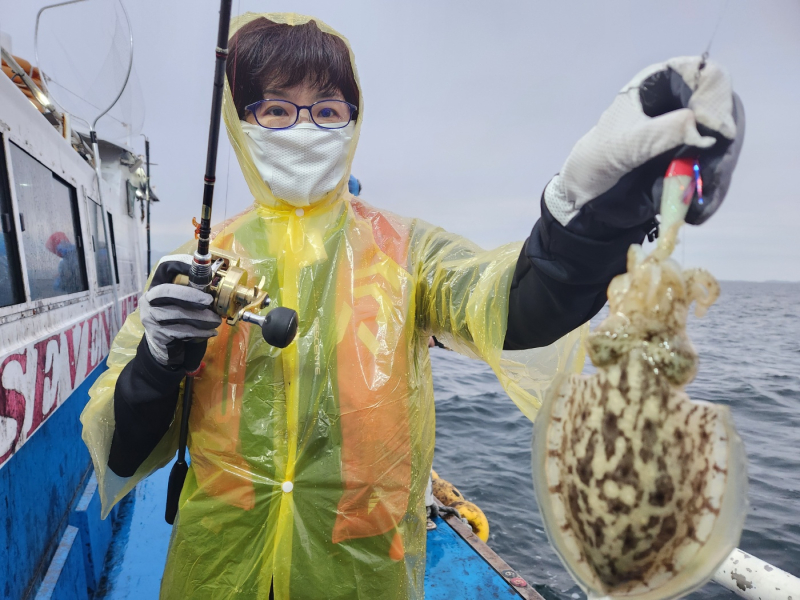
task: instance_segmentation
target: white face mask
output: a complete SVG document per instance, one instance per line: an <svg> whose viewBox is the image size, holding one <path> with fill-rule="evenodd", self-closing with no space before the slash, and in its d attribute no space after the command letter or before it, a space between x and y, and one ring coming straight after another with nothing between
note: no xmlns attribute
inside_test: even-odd
<svg viewBox="0 0 800 600"><path fill-rule="evenodd" d="M257 169L274 196L291 205L299 207L312 205L334 189L344 179L349 148L355 127L354 122L341 129L322 129L311 123L300 123L289 129L271 130L242 121L242 128L247 137L249 147Z"/></svg>

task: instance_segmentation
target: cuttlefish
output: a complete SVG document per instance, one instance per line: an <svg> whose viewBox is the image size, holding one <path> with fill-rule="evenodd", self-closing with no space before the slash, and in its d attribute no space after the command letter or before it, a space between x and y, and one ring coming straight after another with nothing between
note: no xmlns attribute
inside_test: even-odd
<svg viewBox="0 0 800 600"><path fill-rule="evenodd" d="M533 455L536 495L550 541L569 571L590 598L667 599L681 596L706 583L739 542L746 512L746 466L743 447L726 406L691 400L683 390L696 374L699 359L685 331L690 305L696 303L695 315L702 316L718 297L721 288L713 276L703 269L683 270L671 257L694 188L686 170L679 176L665 178L661 209L661 235L654 251L648 256L638 244L629 248L626 273L615 277L608 287L609 315L588 337L587 352L598 371L593 376L569 375L554 383L535 422Z"/></svg>

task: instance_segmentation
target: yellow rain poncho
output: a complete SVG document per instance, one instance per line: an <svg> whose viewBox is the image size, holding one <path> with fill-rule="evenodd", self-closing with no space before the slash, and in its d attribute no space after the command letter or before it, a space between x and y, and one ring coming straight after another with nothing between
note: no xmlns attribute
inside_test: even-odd
<svg viewBox="0 0 800 600"><path fill-rule="evenodd" d="M578 331L548 347L524 352L503 352L509 290L521 245L511 244L488 252L463 239L418 220L402 218L368 205L347 192L348 172L335 190L317 204L300 211L272 196L250 157L228 86L223 112L228 135L255 200L253 207L217 228L212 245L237 253L256 281L265 276L272 303L297 310L300 324L297 339L283 351L265 344L258 328L242 322L232 328L225 324L209 343L203 369L195 381L189 438L191 466L183 489L162 584L162 599L266 599L272 582L276 599L402 599L423 597L426 524L424 493L433 460L435 425L433 388L427 343L431 333L459 352L488 362L518 407L533 420L541 393L557 373L583 364ZM113 396L116 379L135 353L144 331L137 311L129 316L110 350L107 372L92 386L90 401L81 417L100 486L104 514L140 480L170 461L176 453L179 419L132 478L119 478L106 467L114 426ZM233 19L231 33L258 16L294 26L311 18L286 14L246 15ZM340 34L316 20L323 32Z"/></svg>

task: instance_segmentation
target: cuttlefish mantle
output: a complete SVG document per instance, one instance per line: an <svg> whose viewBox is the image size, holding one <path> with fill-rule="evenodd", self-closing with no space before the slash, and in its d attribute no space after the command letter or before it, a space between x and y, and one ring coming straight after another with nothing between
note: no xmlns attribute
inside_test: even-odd
<svg viewBox="0 0 800 600"><path fill-rule="evenodd" d="M696 302L696 313L701 316L719 295L719 285L711 274L701 269L683 270L670 257L682 219L665 230L656 250L648 256L639 245L629 248L626 273L615 278L608 288L610 315L588 336L587 351L598 373L566 376L554 384L535 422L533 455L536 495L548 535L564 564L590 598L614 597L642 600L678 598L704 584L738 543L746 514L746 468L743 447L726 406L690 400L682 388L696 376L698 357L685 331L690 304Z"/></svg>

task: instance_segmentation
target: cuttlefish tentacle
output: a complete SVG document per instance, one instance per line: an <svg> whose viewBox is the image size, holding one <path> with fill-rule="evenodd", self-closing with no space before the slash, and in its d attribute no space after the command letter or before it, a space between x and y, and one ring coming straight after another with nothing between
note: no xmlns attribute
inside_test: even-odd
<svg viewBox="0 0 800 600"><path fill-rule="evenodd" d="M695 314L698 318L704 316L710 306L714 304L720 295L720 286L716 279L708 272L703 269L692 269L684 272L687 290L691 301L695 301Z"/></svg>

